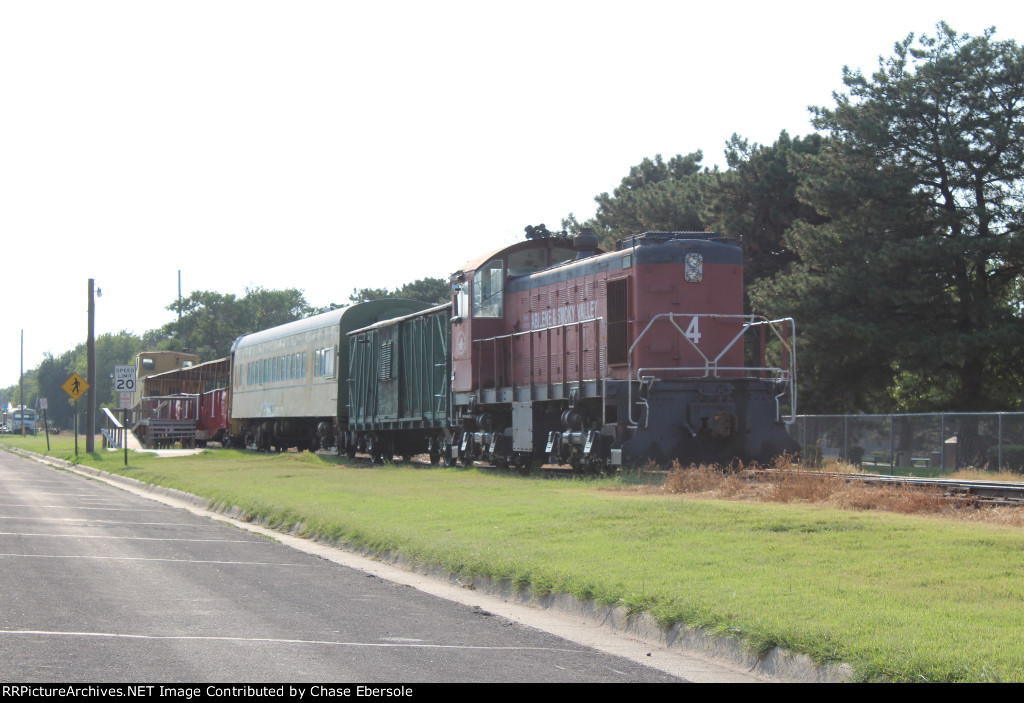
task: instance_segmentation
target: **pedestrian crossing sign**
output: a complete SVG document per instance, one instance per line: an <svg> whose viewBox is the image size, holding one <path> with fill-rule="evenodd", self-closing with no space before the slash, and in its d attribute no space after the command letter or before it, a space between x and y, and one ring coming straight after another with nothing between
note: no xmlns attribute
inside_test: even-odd
<svg viewBox="0 0 1024 703"><path fill-rule="evenodd" d="M83 379L77 373L73 373L72 375L61 387L72 399L76 401L88 390L89 386L87 382Z"/></svg>

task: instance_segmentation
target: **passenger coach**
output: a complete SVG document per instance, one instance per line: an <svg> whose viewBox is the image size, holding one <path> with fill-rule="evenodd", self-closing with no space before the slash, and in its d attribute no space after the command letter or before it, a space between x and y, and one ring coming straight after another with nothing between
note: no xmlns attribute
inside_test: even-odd
<svg viewBox="0 0 1024 703"><path fill-rule="evenodd" d="M346 335L351 330L428 307L425 303L409 300L387 299L364 302L240 337L231 345L232 364L230 442L233 446L253 446L263 451L293 447L311 450L341 446L341 429L348 425L348 351Z"/></svg>

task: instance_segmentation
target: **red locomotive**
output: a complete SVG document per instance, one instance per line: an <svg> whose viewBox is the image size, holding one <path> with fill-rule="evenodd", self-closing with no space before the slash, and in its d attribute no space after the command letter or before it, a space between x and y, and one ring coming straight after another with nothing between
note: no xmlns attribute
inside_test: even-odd
<svg viewBox="0 0 1024 703"><path fill-rule="evenodd" d="M615 252L600 252L595 234L586 231L571 241L557 237L532 238L468 263L453 276L452 359L452 436L445 452L464 461L486 460L501 464L520 464L540 458L577 469L597 469L625 464L764 461L799 448L785 431L783 413L795 414L795 346L792 320L771 321L742 314L742 250L736 242L711 233L643 233L621 242ZM744 334L757 329L770 332L785 362L777 367L744 364Z"/></svg>

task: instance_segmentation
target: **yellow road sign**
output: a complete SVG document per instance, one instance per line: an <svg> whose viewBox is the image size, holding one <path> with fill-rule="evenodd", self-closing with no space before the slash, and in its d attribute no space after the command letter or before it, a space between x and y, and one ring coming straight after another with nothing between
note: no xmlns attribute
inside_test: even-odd
<svg viewBox="0 0 1024 703"><path fill-rule="evenodd" d="M73 373L71 377L62 385L62 389L73 399L77 401L89 388L89 384L76 373Z"/></svg>

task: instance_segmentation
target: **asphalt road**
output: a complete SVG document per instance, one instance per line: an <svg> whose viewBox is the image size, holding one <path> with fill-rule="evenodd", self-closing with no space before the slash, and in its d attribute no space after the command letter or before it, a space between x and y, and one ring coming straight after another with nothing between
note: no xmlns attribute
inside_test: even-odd
<svg viewBox="0 0 1024 703"><path fill-rule="evenodd" d="M492 613L485 608L447 600L289 547L277 541L141 497L109 485L0 451L0 682L676 682L685 680L626 658L610 655Z"/></svg>

